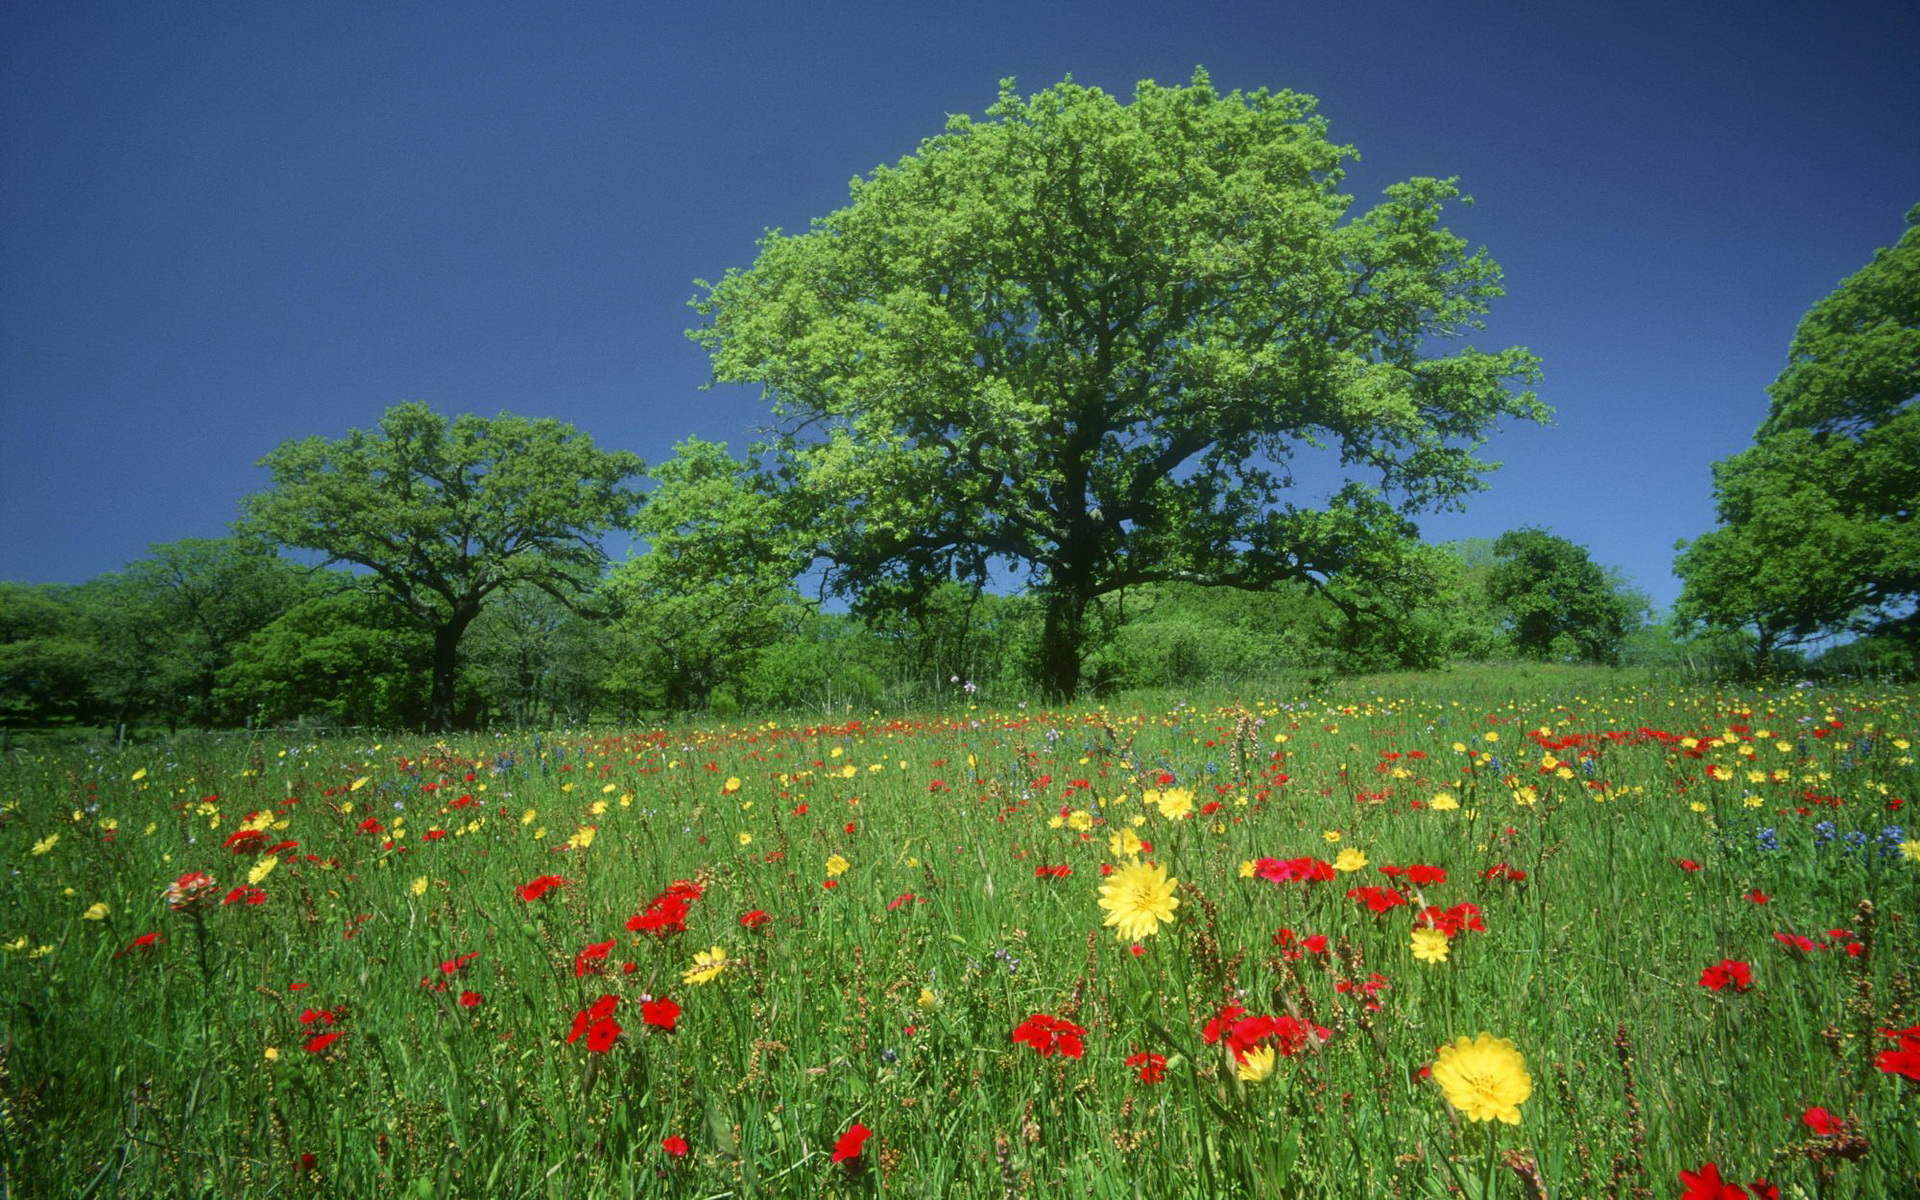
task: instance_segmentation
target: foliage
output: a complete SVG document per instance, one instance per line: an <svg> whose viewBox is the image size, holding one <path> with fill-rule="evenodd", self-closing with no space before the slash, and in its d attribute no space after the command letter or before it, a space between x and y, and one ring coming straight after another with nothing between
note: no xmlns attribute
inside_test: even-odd
<svg viewBox="0 0 1920 1200"><path fill-rule="evenodd" d="M90 719L98 716L98 700L91 683L104 665L70 589L0 582L0 725L40 725Z"/></svg>
<svg viewBox="0 0 1920 1200"><path fill-rule="evenodd" d="M639 655L623 655L617 669L652 698L651 708L677 712L704 706L713 688L738 677L757 652L780 637L800 601L792 583L799 567L779 504L762 476L728 456L726 445L689 438L653 474L655 487L634 523L634 532L648 544L647 551L615 567L603 591Z"/></svg>
<svg viewBox="0 0 1920 1200"><path fill-rule="evenodd" d="M385 728L417 727L426 713L428 699L425 684L432 654L432 639L385 600L355 587L305 600L237 648L232 663L220 672L218 697L224 708L253 724L279 724L314 720L331 725Z"/></svg>
<svg viewBox="0 0 1920 1200"><path fill-rule="evenodd" d="M1913 518L1920 499L1920 295L1920 205L1908 212L1906 234L1810 310L1795 333L1787 367L1769 389L1771 405L1752 448L1714 466L1718 528L1683 546L1674 568L1685 584L1677 610L1687 621L1718 628L1749 630L1756 658L1763 662L1776 648L1841 631L1876 631L1906 642L1920 663L1920 535Z"/></svg>
<svg viewBox="0 0 1920 1200"><path fill-rule="evenodd" d="M462 637L495 592L512 585L538 588L566 604L596 586L605 557L596 538L627 519L640 501L626 483L644 467L631 453L602 451L569 424L506 414L491 419L468 414L449 420L417 402L389 408L377 431L354 430L338 442L314 437L284 443L261 461L273 473L274 489L246 498L249 526L284 545L324 553L330 562L350 563L368 572L367 583L433 639L428 728L443 729L453 723L459 648Z"/></svg>
<svg viewBox="0 0 1920 1200"><path fill-rule="evenodd" d="M1263 587L1279 581L1369 583L1402 570L1418 509L1456 503L1481 485L1476 447L1500 416L1538 419L1545 410L1509 385L1533 379L1535 361L1523 351L1444 346L1471 330L1500 289L1498 267L1438 224L1442 206L1459 195L1452 182L1419 178L1387 188L1385 201L1352 221L1339 186L1348 149L1331 143L1310 98L1289 92L1220 95L1200 72L1188 88L1140 84L1130 105L1067 81L1023 101L1007 81L984 122L958 116L916 153L853 184L851 203L798 236L769 232L751 269L729 271L696 305L708 322L692 333L712 354L716 381L761 384L785 424L774 450L793 528L813 530L835 585L870 611L914 603L950 577L983 586L998 570L1025 577L1044 604L1044 683L1057 695L1077 689L1095 598L1122 588L1171 581ZM1289 502L1295 456L1324 445L1337 452L1343 482L1321 509Z"/></svg>
<svg viewBox="0 0 1920 1200"><path fill-rule="evenodd" d="M1591 559L1586 548L1540 529L1530 527L1506 532L1492 545L1495 562L1485 579L1488 599L1507 624L1513 646L1522 656L1617 664L1627 635L1638 625L1645 609Z"/></svg>

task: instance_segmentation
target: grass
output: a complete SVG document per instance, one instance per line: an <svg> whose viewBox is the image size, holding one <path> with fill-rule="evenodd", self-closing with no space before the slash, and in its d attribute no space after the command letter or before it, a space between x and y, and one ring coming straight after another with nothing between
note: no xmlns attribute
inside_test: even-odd
<svg viewBox="0 0 1920 1200"><path fill-rule="evenodd" d="M1919 1083L1880 1068L1891 1030L1920 1022L1920 868L1887 832L1915 790L1913 696L1881 691L1685 692L1601 672L1376 679L1302 695L883 719L571 736L263 742L237 736L15 753L0 766L0 1009L5 1184L21 1195L701 1196L782 1194L1471 1196L1672 1194L1705 1163L1809 1197L1902 1195L1920 1182ZM1533 1083L1518 1125L1464 1120L1425 1073L1443 1044L1486 1030L1515 1043ZM1122 829L1180 881L1173 920L1135 946L1103 926L1099 887ZM1270 1078L1250 1082L1205 1028L1226 1003L1327 1031L1286 1045ZM1411 953L1420 904L1480 910L1436 964ZM1330 881L1277 883L1245 872L1262 859L1335 859L1348 849L1368 862ZM1084 1029L1082 1056L1042 1055L1012 1032L1039 1013ZM696 885L681 933L628 929L675 880ZM189 870L218 881L208 899L173 912L161 890ZM619 1035L566 1036L604 995ZM1749 990L1699 982L1722 959L1750 964ZM686 982L697 953L721 947L728 965L709 983ZM1377 915L1347 893L1368 886L1412 898ZM671 1033L642 1019L648 996L682 1007ZM1379 869L1419 864L1446 874L1417 886ZM1126 1058L1161 1054L1165 1077L1147 1084ZM855 1124L873 1134L846 1162L833 1151ZM1802 1117L1817 1105L1840 1123L1822 1137Z"/></svg>

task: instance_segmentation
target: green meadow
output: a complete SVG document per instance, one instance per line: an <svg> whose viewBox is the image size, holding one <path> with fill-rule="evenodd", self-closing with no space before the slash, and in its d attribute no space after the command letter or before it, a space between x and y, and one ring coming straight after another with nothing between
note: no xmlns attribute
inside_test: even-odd
<svg viewBox="0 0 1920 1200"><path fill-rule="evenodd" d="M10 750L0 766L0 1109L6 1193L23 1196L1582 1196L1709 1195L1894 1196L1920 1187L1920 829L1913 834L1915 696L1886 690L1684 691L1606 672L1540 672L1532 677L1400 676L1301 692L1048 709L961 703L941 713L628 731L308 739L242 734ZM1488 1058L1458 1041L1485 1033L1512 1043Z"/></svg>

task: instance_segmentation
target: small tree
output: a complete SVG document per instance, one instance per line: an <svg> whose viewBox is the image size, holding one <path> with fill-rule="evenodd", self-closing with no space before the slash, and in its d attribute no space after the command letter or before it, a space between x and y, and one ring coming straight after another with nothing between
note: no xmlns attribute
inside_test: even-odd
<svg viewBox="0 0 1920 1200"><path fill-rule="evenodd" d="M427 727L439 731L453 724L460 641L492 595L514 583L535 587L570 605L596 585L606 557L597 539L628 519L641 500L627 483L645 467L632 453L599 451L589 437L556 420L463 415L450 422L423 404L407 403L388 410L377 431L354 430L337 442L315 437L284 443L261 461L273 473L274 489L246 498L250 526L283 545L320 552L332 563L350 563L367 571L367 583L433 639Z"/></svg>
<svg viewBox="0 0 1920 1200"><path fill-rule="evenodd" d="M1618 664L1622 644L1641 616L1632 597L1592 561L1586 548L1536 528L1524 528L1504 533L1492 546L1496 561L1486 580L1488 598L1504 616L1515 650L1531 658L1573 658L1612 665Z"/></svg>

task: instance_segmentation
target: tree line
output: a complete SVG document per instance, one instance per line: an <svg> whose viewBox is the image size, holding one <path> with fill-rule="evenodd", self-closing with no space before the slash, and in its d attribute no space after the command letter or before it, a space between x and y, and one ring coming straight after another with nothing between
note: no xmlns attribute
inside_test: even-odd
<svg viewBox="0 0 1920 1200"><path fill-rule="evenodd" d="M491 592L459 638L447 725L539 726L648 720L677 712L831 712L916 709L1043 696L1045 608L1034 596L995 593L949 580L916 608L869 616L826 610L789 578L755 587L733 575L680 586L663 581L657 549L615 565L566 602L525 579ZM298 724L378 728L434 725L437 617L398 604L373 574L298 564L255 536L167 542L121 570L75 586L0 584L0 722L16 728L134 725L206 728ZM1083 690L1093 694L1440 665L1461 659L1641 661L1670 650L1663 631L1644 624L1646 598L1565 539L1533 529L1433 549L1430 599L1395 622L1357 621L1300 584L1253 591L1155 583L1103 598L1096 610Z"/></svg>
<svg viewBox="0 0 1920 1200"><path fill-rule="evenodd" d="M680 710L921 703L971 682L1049 698L1290 668L1323 674L1508 654L1614 663L1645 630L1645 600L1563 537L1516 529L1489 544L1441 547L1420 540L1416 517L1465 503L1495 466L1478 453L1502 420L1545 421L1532 354L1473 343L1502 284L1499 265L1440 223L1462 196L1453 180L1410 178L1362 212L1340 189L1352 148L1330 142L1313 98L1290 92L1219 93L1199 71L1185 87L1140 83L1130 103L1068 81L1023 99L1008 80L983 121L960 115L912 153L853 182L849 203L796 235L769 230L752 265L701 285L691 337L711 355L714 382L759 386L773 418L765 438L736 459L724 445L689 439L637 489L646 465L555 420L439 416L420 403L389 409L378 429L294 440L267 455L273 486L246 499L234 539L172 543L123 571L71 590L9 586L0 593L0 699L18 719L328 720L373 724L535 723ZM1907 235L1807 316L1753 448L1714 469L1721 527L1680 548L1684 591L1665 641L1764 671L1816 637L1850 636L1855 659L1913 666L1920 556L1910 517L1920 490L1920 242L1913 213ZM611 528L631 528L646 551L609 570L600 541ZM307 551L325 567L296 568L279 550Z"/></svg>

